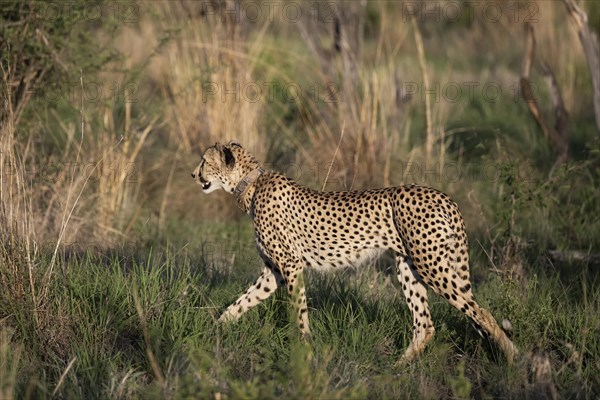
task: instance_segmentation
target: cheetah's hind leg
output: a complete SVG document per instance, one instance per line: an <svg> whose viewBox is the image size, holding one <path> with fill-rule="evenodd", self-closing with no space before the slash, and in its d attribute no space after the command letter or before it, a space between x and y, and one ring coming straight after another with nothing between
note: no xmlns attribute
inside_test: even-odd
<svg viewBox="0 0 600 400"><path fill-rule="evenodd" d="M480 334L491 337L500 347L506 355L508 362L512 363L513 359L518 355L518 350L498 324L490 312L480 306L474 299L470 282L466 281L451 267L446 267L446 261L442 261L441 270L447 270L448 273L435 276L431 288L437 293L448 301L453 306L471 319L472 323Z"/></svg>

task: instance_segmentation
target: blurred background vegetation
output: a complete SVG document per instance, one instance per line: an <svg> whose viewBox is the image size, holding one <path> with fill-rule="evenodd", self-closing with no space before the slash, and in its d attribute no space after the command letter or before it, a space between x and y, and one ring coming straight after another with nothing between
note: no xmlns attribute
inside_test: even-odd
<svg viewBox="0 0 600 400"><path fill-rule="evenodd" d="M11 382L10 344L55 343L35 360L63 365L44 377L58 388L69 361L66 329L49 328L57 318L73 324L76 316L56 305L56 285L68 278L69 262L93 257L95 265L116 257L125 265L150 262L149 249L169 252L169 246L202 260L203 269L245 263L249 271L257 270L258 260L242 253L253 253L250 224L225 193L205 197L189 176L203 149L217 141L238 140L270 168L284 172L314 189L342 190L417 182L448 192L461 206L470 236L475 280L483 283L491 272L517 293L536 284L538 274L554 276L581 300L592 291L598 301L597 273L600 262L600 134L594 115L592 79L578 34L563 1L479 1L400 2L382 1L311 1L283 2L222 0L218 1L63 2L3 1L0 24L1 73L0 146L0 329L16 329L16 335L0 340L5 381ZM531 114L521 90L529 27L533 28L535 48L529 80L543 121L560 136L562 145L557 146ZM595 1L579 1L596 36L600 29L600 8ZM224 244L234 249L208 261L202 246ZM459 398L464 371L464 363L451 392ZM559 121L556 90L567 116ZM586 325L598 337L598 316ZM243 393L249 388L237 386L228 393ZM110 396L126 395L116 385Z"/></svg>
<svg viewBox="0 0 600 400"><path fill-rule="evenodd" d="M10 2L3 3L2 47L3 73L3 164L6 176L22 178L20 189L32 211L27 218L37 242L53 241L63 226L57 219L65 208L74 207L71 222L64 227L64 241L94 239L109 243L149 232L161 235L167 219L208 220L242 216L225 196L205 200L187 178L203 148L218 140L238 139L270 167L286 172L311 187L335 190L419 182L450 192L462 205L472 231L500 222L497 214L507 211L506 196L516 191L532 191L544 200L544 207L534 207L526 212L556 213L549 218L517 218L520 229L535 230L535 239L551 247L597 247L597 221L585 219L594 213L593 179L597 176L598 133L594 121L591 80L582 47L562 2L484 2L478 6L459 2L409 3L378 2L269 4L237 2L78 3ZM568 116L568 163L557 163L557 152L532 118L520 90L521 65L525 56L525 24L533 26L536 42L531 79L535 98L548 125L554 124L551 90L539 65L544 62L555 76ZM594 2L586 2L590 24L597 33L599 11ZM523 197L511 206L526 211ZM18 207L2 202L16 217ZM560 190L567 181L578 190ZM16 181L4 180L4 193ZM74 203L71 194L82 193Z"/></svg>

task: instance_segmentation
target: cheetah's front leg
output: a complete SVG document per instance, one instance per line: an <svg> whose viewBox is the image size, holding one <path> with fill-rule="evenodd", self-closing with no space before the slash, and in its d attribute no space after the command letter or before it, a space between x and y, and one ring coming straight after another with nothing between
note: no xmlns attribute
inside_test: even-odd
<svg viewBox="0 0 600 400"><path fill-rule="evenodd" d="M271 262L274 270L281 274L283 280L282 284L285 284L293 306L295 315L295 319L301 335L302 339L310 339L310 331L305 287L303 273L304 265L299 256L299 252L285 242L279 242L278 246L274 241L268 249L263 248L263 240L257 240L260 254L269 254Z"/></svg>
<svg viewBox="0 0 600 400"><path fill-rule="evenodd" d="M251 308L259 304L273 294L277 288L284 285L284 280L278 271L265 267L262 273L253 285L241 296L232 304L231 304L219 318L219 322L226 322L236 320L245 312Z"/></svg>
<svg viewBox="0 0 600 400"><path fill-rule="evenodd" d="M306 290L304 286L304 275L302 274L303 266L296 257L286 257L280 257L281 272L285 280L285 284L287 288L295 313L296 323L300 332L302 339L306 339L310 338L310 327L308 324L308 308L306 302Z"/></svg>
<svg viewBox="0 0 600 400"><path fill-rule="evenodd" d="M301 268L295 267L285 271L285 276L288 292L291 298L292 303L296 316L296 320L302 339L310 339L310 332L307 303L303 273Z"/></svg>

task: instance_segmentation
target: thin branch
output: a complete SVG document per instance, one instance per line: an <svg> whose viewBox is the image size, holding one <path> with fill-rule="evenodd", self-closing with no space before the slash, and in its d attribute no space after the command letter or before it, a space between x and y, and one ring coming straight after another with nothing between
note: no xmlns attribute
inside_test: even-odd
<svg viewBox="0 0 600 400"><path fill-rule="evenodd" d="M533 26L527 22L525 25L525 53L522 65L520 83L521 94L526 103L530 112L544 136L548 141L557 155L556 164L563 164L568 159L568 116L557 81L549 65L542 60L540 63L540 67L550 88L555 116L555 123L554 127L549 126L545 121L537 101L536 96L530 81L531 68L535 60L535 48L536 44Z"/></svg>
<svg viewBox="0 0 600 400"><path fill-rule="evenodd" d="M322 191L324 191L333 165L340 146L344 135L345 129L345 120L343 123L339 141L335 151L333 155L332 160L330 164L323 184Z"/></svg>
<svg viewBox="0 0 600 400"><path fill-rule="evenodd" d="M546 139L550 138L549 130L542 117L537 101L534 90L531 84L530 79L531 69L535 55L535 49L536 43L532 24L526 23L524 27L525 29L525 55L522 63L520 83L521 94L530 112Z"/></svg>
<svg viewBox="0 0 600 400"><path fill-rule="evenodd" d="M540 65L542 72L549 86L553 105L555 120L554 129L558 135L559 143L558 143L562 148L563 154L561 156L565 157L568 150L568 144L569 126L570 120L569 115L565 107L563 98L554 73L548 64L543 61L541 61Z"/></svg>
<svg viewBox="0 0 600 400"><path fill-rule="evenodd" d="M585 251L577 250L568 250L564 251L554 250L549 250L548 255L551 260L561 262L571 262L576 261L585 263L591 266L600 266L600 253L590 253Z"/></svg>
<svg viewBox="0 0 600 400"><path fill-rule="evenodd" d="M74 357L69 363L61 375L61 376L52 394L53 398L55 396L62 385L66 376L74 364L78 357Z"/></svg>

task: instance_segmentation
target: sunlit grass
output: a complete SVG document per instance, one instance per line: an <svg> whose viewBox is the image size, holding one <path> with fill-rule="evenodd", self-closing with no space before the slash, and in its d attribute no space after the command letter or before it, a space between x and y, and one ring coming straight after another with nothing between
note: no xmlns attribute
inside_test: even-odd
<svg viewBox="0 0 600 400"><path fill-rule="evenodd" d="M54 390L69 361L75 359L57 391L60 396L94 398L142 396L180 398L187 396L213 397L218 393L228 397L273 398L283 396L321 398L377 398L444 397L459 393L497 397L529 397L536 389L529 375L527 359L510 366L496 346L480 338L465 317L432 293L432 315L438 334L419 360L411 365L394 367L411 337L411 316L399 289L374 268L334 275L308 274L308 293L313 336L309 343L300 342L297 330L288 317L290 309L285 293L278 293L234 323L223 326L216 324L216 316L253 280L235 269L221 271L204 262L200 255L184 257L176 247L142 253L137 261L124 254L103 261L90 254L68 261L64 274L57 277L48 296L52 317L39 334L32 335L28 324L30 311L2 295L3 308L9 312L2 324L11 327L11 336L3 336L5 390L14 391L16 397L41 397ZM525 287L504 282L492 275L474 288L476 296L498 318L512 321L515 341L525 357L545 348L555 369L559 393L589 397L597 390L597 360L600 349L599 336L592 334L600 322L600 293L597 283L581 280L581 290L572 294L554 274L540 274ZM34 366L50 361L54 367L41 370ZM32 372L14 376L14 368ZM260 270L256 262L250 269Z"/></svg>

